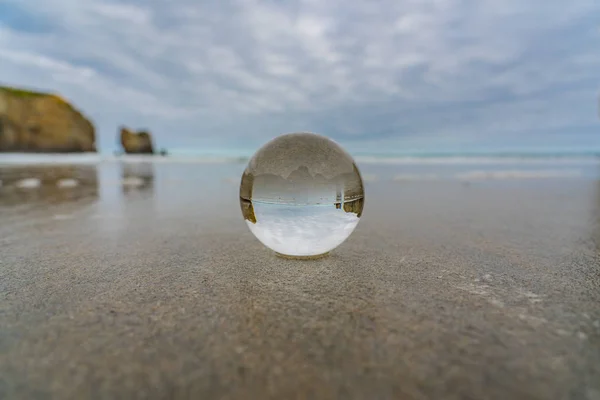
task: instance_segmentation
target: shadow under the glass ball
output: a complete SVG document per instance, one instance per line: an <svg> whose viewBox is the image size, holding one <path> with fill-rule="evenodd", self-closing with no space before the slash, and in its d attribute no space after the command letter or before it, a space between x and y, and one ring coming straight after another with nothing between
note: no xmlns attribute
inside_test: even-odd
<svg viewBox="0 0 600 400"><path fill-rule="evenodd" d="M280 253L275 251L274 254L278 257L284 259L293 260L308 261L321 259L329 257L331 252L326 252L321 254L313 255L300 256L288 255Z"/></svg>

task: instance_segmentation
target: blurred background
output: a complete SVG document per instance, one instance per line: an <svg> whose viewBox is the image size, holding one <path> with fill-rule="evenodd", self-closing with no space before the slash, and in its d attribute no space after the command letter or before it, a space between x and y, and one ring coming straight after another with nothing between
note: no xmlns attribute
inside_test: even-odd
<svg viewBox="0 0 600 400"><path fill-rule="evenodd" d="M329 135L355 153L396 154L496 152L540 153L598 152L600 148L598 117L600 6L595 0L579 0L568 4L541 0L471 1L466 0L382 1L225 1L206 3L189 0L162 1L76 0L1 0L0 5L0 80L3 85L59 94L83 112L95 125L97 150L110 153L119 148L115 136L120 125L150 130L156 142L173 154L219 154L249 155L267 139L285 132L308 130Z"/></svg>
<svg viewBox="0 0 600 400"><path fill-rule="evenodd" d="M334 138L355 156L367 182L452 179L467 182L484 179L597 178L600 144L598 72L600 68L599 38L600 3L593 0L579 0L568 4L538 0L474 1L465 0L383 1L228 1L201 3L190 0L161 1L77 0L0 0L0 163L2 170L0 195L14 203L49 184L62 198L84 186L98 186L98 168L120 169L116 179L124 191L151 188L155 172L170 163L236 165L220 168L217 181L237 184L243 166L256 149L277 134L308 130Z"/></svg>

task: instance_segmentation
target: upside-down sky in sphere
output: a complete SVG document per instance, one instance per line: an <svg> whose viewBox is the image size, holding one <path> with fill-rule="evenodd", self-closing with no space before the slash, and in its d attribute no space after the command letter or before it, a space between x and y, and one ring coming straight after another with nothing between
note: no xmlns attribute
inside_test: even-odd
<svg viewBox="0 0 600 400"><path fill-rule="evenodd" d="M326 134L352 149L392 151L399 148L436 150L525 148L530 149L600 148L600 127L598 100L600 85L600 2L596 0L555 1L547 0L387 0L378 1L306 0L230 0L207 2L192 0L0 0L0 84L54 91L73 101L97 126L100 149L110 152L115 146L118 125L151 129L159 145L174 149L207 148L252 148L280 133L305 130Z"/></svg>

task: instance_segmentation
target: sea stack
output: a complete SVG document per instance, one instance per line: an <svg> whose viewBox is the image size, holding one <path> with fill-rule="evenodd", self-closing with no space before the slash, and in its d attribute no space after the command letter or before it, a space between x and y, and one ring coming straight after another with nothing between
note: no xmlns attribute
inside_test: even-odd
<svg viewBox="0 0 600 400"><path fill-rule="evenodd" d="M150 133L146 131L135 132L131 130L126 127L120 127L120 141L124 151L128 154L154 154L154 150L152 141L152 137Z"/></svg>

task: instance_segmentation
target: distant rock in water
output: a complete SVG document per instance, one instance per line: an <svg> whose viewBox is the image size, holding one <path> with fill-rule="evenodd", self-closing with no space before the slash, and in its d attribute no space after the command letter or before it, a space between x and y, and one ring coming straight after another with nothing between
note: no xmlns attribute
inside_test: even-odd
<svg viewBox="0 0 600 400"><path fill-rule="evenodd" d="M13 88L0 86L0 152L96 152L94 125L67 101L56 94L36 92Z"/></svg>
<svg viewBox="0 0 600 400"><path fill-rule="evenodd" d="M124 151L128 154L154 154L154 152L151 134L146 131L142 131L136 132L132 131L125 127L121 127L120 132L120 140Z"/></svg>

